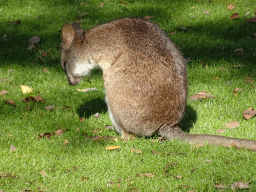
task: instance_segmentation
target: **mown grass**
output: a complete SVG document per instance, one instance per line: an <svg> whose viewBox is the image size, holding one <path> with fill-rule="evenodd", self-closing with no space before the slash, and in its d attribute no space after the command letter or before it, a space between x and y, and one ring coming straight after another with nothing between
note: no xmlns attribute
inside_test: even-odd
<svg viewBox="0 0 256 192"><path fill-rule="evenodd" d="M256 26L244 21L243 14L250 12L246 18L253 17L256 4L254 0L214 1L162 1L158 0L144 1L126 1L128 5L123 4L116 0L101 1L93 0L80 4L82 0L68 1L51 1L25 0L23 1L1 1L0 6L0 91L6 89L9 93L0 97L0 191L19 191L23 190L40 191L216 191L215 184L226 185L227 191L231 191L231 185L236 182L249 183L249 191L256 191L256 156L254 152L241 149L210 146L194 146L178 141L160 141L157 137L147 138L141 137L128 142L121 140L115 141L95 140L93 136L119 136L115 131L106 129L105 126L111 124L104 101L104 89L101 71L97 70L75 87L69 86L60 66L60 53L58 49L60 45L59 31L63 23L72 23L80 13L90 13L80 19L83 29L89 29L99 24L123 17L138 17L153 16L152 20L160 26L180 48L186 58L190 58L188 65L189 88L188 105L184 119L180 124L185 131L192 133L218 134L216 129L225 129L225 136L256 140L255 128L256 124L255 118L244 120L241 113L249 107L255 107L255 82L251 83L244 81L247 76L255 80L255 39L248 38L256 31ZM207 91L216 97L200 101L192 101L189 97L201 91ZM25 103L21 100L28 96L37 96L40 94L45 101L36 103ZM29 39L34 36L39 36L41 41L34 50L28 50ZM42 133L54 133L59 129L65 130L63 136L53 136L49 139L38 137ZM227 129L222 125L231 121L238 121L241 126L234 129ZM27 95L22 94L20 84L33 88L33 92ZM76 88L90 88L98 88L98 90L84 93L76 91ZM104 148L111 145L121 146L120 150L108 151ZM230 16L237 11L241 17L236 20L230 20ZM236 96L231 92L237 87L243 90ZM16 106L6 104L3 100L15 100ZM229 3L234 3L235 9L231 11L226 8ZM234 50L243 47L243 55L238 55ZM8 23L21 19L21 24L16 26ZM56 106L51 112L42 108L48 106ZM140 149L141 153L131 152L131 148ZM47 56L43 56L41 50L50 51ZM17 148L15 152L10 151L11 144ZM150 172L154 177L141 177ZM210 15L203 14L201 10L208 10ZM100 119L93 116L99 111ZM47 67L48 72L43 72L43 67ZM245 65L235 68L231 65ZM186 27L185 32L179 27ZM169 35L173 31L177 32L173 35ZM44 62L37 57L43 57ZM80 123L79 118L85 118ZM174 178L175 175L183 178Z"/></svg>

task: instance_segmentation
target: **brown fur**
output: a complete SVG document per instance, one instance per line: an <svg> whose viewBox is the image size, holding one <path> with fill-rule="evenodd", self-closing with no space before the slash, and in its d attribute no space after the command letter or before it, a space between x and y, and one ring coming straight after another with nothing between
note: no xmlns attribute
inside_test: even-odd
<svg viewBox="0 0 256 192"><path fill-rule="evenodd" d="M78 84L82 77L90 72L90 70L98 66L103 70L103 77L106 90L106 101L108 105L110 118L116 130L125 137L130 133L138 135L150 136L156 133L169 139L181 139L190 143L207 143L216 145L244 147L249 149L256 150L256 141L238 139L209 135L194 135L183 132L177 125L182 118L185 110L187 93L187 83L186 64L179 50L176 46L157 25L146 20L131 18L124 18L107 23L96 27L88 31L82 31L79 25L74 23L73 25L65 24L62 28L62 48L61 61L63 69L66 73L70 84L74 85Z"/></svg>

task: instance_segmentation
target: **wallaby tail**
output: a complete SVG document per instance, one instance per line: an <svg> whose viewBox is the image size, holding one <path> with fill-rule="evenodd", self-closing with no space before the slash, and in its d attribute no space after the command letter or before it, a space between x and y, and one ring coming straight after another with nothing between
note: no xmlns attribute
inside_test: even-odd
<svg viewBox="0 0 256 192"><path fill-rule="evenodd" d="M226 147L231 147L233 146L237 148L244 148L250 150L256 151L256 141L243 139L233 138L221 136L214 135L196 134L189 134L182 131L178 126L170 127L166 126L168 127L162 127L158 132L158 134L164 137L166 137L170 140L174 139L178 139L182 140L191 144L201 144L220 145Z"/></svg>
<svg viewBox="0 0 256 192"><path fill-rule="evenodd" d="M187 134L187 135L179 137L180 138L185 141L191 144L203 144L220 145L226 147L231 147L233 146L237 148L243 148L256 151L256 141L243 139L233 138L220 136L214 135L195 134Z"/></svg>

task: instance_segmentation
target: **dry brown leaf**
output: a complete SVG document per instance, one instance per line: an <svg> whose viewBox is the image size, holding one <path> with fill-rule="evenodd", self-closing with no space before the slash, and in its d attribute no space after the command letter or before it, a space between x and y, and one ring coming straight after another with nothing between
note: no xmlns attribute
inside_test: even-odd
<svg viewBox="0 0 256 192"><path fill-rule="evenodd" d="M230 18L231 20L239 18L239 14L237 13L233 13L235 14L232 14Z"/></svg>
<svg viewBox="0 0 256 192"><path fill-rule="evenodd" d="M214 79L219 80L221 78L218 77L214 77Z"/></svg>
<svg viewBox="0 0 256 192"><path fill-rule="evenodd" d="M253 82L254 84L254 80L250 77L246 77L244 80L244 81L252 84Z"/></svg>
<svg viewBox="0 0 256 192"><path fill-rule="evenodd" d="M217 133L221 133L220 134L225 132L225 129L217 129Z"/></svg>
<svg viewBox="0 0 256 192"><path fill-rule="evenodd" d="M44 170L40 172L40 175L44 177L47 177L47 175L45 171Z"/></svg>
<svg viewBox="0 0 256 192"><path fill-rule="evenodd" d="M1 96L9 93L8 91L4 90L3 89L0 93Z"/></svg>
<svg viewBox="0 0 256 192"><path fill-rule="evenodd" d="M46 68L48 67L44 67L43 70L43 72L45 72L49 73L48 69Z"/></svg>
<svg viewBox="0 0 256 192"><path fill-rule="evenodd" d="M41 97L40 93L39 95L35 97L31 96L29 96L23 99L23 102L29 102L31 101L36 102L43 101L45 100Z"/></svg>
<svg viewBox="0 0 256 192"><path fill-rule="evenodd" d="M224 185L215 185L215 188L221 189L225 189L228 188Z"/></svg>
<svg viewBox="0 0 256 192"><path fill-rule="evenodd" d="M159 153L153 150L150 151L154 154L158 154Z"/></svg>
<svg viewBox="0 0 256 192"><path fill-rule="evenodd" d="M82 176L81 181L89 180L89 177L83 177Z"/></svg>
<svg viewBox="0 0 256 192"><path fill-rule="evenodd" d="M243 90L239 88L237 88L231 93L234 94L236 97L239 91L240 92Z"/></svg>
<svg viewBox="0 0 256 192"><path fill-rule="evenodd" d="M232 3L227 6L227 7L229 10L233 10L235 7Z"/></svg>
<svg viewBox="0 0 256 192"><path fill-rule="evenodd" d="M45 109L49 111L52 111L54 108L54 106L45 106L47 107L42 107Z"/></svg>
<svg viewBox="0 0 256 192"><path fill-rule="evenodd" d="M64 133L65 132L61 129L58 129L55 134L55 137L59 137L58 136L62 137Z"/></svg>
<svg viewBox="0 0 256 192"><path fill-rule="evenodd" d="M182 176L178 175L174 175L174 178L181 179L182 179Z"/></svg>
<svg viewBox="0 0 256 192"><path fill-rule="evenodd" d="M77 91L82 92L86 92L95 90L99 90L96 88L88 88L84 89L76 89Z"/></svg>
<svg viewBox="0 0 256 192"><path fill-rule="evenodd" d="M144 17L144 19L148 19L148 20L154 17L152 16L148 16L148 15Z"/></svg>
<svg viewBox="0 0 256 192"><path fill-rule="evenodd" d="M16 106L16 103L12 100L4 100L5 103L11 105Z"/></svg>
<svg viewBox="0 0 256 192"><path fill-rule="evenodd" d="M239 122L235 121L231 121L233 122L226 123L224 126L231 129L235 128L240 126Z"/></svg>
<svg viewBox="0 0 256 192"><path fill-rule="evenodd" d="M177 32L175 31L171 31L171 33L169 34L173 35Z"/></svg>
<svg viewBox="0 0 256 192"><path fill-rule="evenodd" d="M256 23L256 17L252 17L254 18L245 19L246 22L251 23Z"/></svg>
<svg viewBox="0 0 256 192"><path fill-rule="evenodd" d="M103 7L104 3L102 2L100 5L100 7Z"/></svg>
<svg viewBox="0 0 256 192"><path fill-rule="evenodd" d="M233 184L232 183L231 188L235 188L234 187L236 188L243 189L249 189L249 185L250 184L246 183L237 182Z"/></svg>
<svg viewBox="0 0 256 192"><path fill-rule="evenodd" d="M245 111L244 111L242 115L243 115L244 118L248 120L249 119L255 116L256 115L256 111L253 110L255 109L251 107L249 108Z"/></svg>
<svg viewBox="0 0 256 192"><path fill-rule="evenodd" d="M104 149L109 150L115 150L121 148L121 146L108 146Z"/></svg>
<svg viewBox="0 0 256 192"><path fill-rule="evenodd" d="M83 118L79 118L79 120L81 123L86 120L84 119L86 118L81 117Z"/></svg>
<svg viewBox="0 0 256 192"><path fill-rule="evenodd" d="M141 174L138 176L143 177L148 177L152 178L156 176L150 173L144 173L146 174Z"/></svg>
<svg viewBox="0 0 256 192"><path fill-rule="evenodd" d="M16 20L18 21L9 22L10 25L20 25L21 24L21 20Z"/></svg>
<svg viewBox="0 0 256 192"><path fill-rule="evenodd" d="M125 5L129 5L130 4L122 1L120 1L118 2Z"/></svg>
<svg viewBox="0 0 256 192"><path fill-rule="evenodd" d="M241 67L246 65L232 65L228 68L236 68ZM243 49L237 49L234 51L238 50L242 50L243 52Z"/></svg>
<svg viewBox="0 0 256 192"><path fill-rule="evenodd" d="M70 143L69 142L68 140L64 140L64 144L66 145Z"/></svg>
<svg viewBox="0 0 256 192"><path fill-rule="evenodd" d="M131 153L134 153L141 154L142 150L133 148L131 148Z"/></svg>
<svg viewBox="0 0 256 192"><path fill-rule="evenodd" d="M203 13L209 15L209 11L207 10L202 10Z"/></svg>
<svg viewBox="0 0 256 192"><path fill-rule="evenodd" d="M191 98L193 100L204 99L208 98L213 97L213 96L204 91L200 92L195 95L192 95Z"/></svg>
<svg viewBox="0 0 256 192"><path fill-rule="evenodd" d="M15 152L16 151L16 147L15 146L11 144L10 146L10 150L11 152Z"/></svg>

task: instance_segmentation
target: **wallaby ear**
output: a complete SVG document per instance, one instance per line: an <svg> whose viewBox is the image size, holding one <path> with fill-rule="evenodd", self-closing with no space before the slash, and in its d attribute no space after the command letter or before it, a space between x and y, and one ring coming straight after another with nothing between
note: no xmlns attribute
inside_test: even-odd
<svg viewBox="0 0 256 192"><path fill-rule="evenodd" d="M62 39L65 45L65 49L66 47L67 49L75 38L75 31L72 25L68 24L64 24L62 27Z"/></svg>

